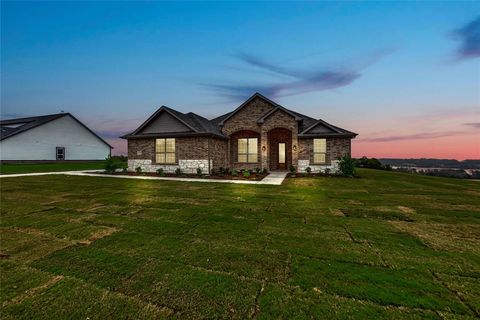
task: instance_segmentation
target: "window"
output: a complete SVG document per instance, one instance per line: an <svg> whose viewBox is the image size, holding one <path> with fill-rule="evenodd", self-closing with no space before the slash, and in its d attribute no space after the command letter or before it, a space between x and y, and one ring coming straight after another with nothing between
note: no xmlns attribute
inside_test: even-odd
<svg viewBox="0 0 480 320"><path fill-rule="evenodd" d="M158 138L160 139L156 139L156 150L155 148L156 154L156 163L175 163L176 159L175 158L175 138Z"/></svg>
<svg viewBox="0 0 480 320"><path fill-rule="evenodd" d="M258 139L256 138L241 138L239 139L238 140L238 162L247 163L253 163L257 162L258 154Z"/></svg>
<svg viewBox="0 0 480 320"><path fill-rule="evenodd" d="M313 152L313 157L314 163L321 164L326 163L326 139L314 139Z"/></svg>
<svg viewBox="0 0 480 320"><path fill-rule="evenodd" d="M56 160L65 160L65 148L63 147L56 147Z"/></svg>

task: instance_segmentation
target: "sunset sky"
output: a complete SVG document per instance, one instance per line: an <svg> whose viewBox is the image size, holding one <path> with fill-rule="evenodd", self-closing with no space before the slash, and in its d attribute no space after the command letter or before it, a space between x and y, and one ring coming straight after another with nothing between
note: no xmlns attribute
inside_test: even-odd
<svg viewBox="0 0 480 320"><path fill-rule="evenodd" d="M402 158L421 157L468 159L480 158L480 2L377 2L271 3L263 2L229 3L94 2L1 2L1 119L64 112L72 113L115 146L114 154L126 153L126 142L116 137L133 130L160 106L165 105L183 112L191 111L209 118L231 111L256 91L293 110L321 119L360 134L352 143L353 156Z"/></svg>

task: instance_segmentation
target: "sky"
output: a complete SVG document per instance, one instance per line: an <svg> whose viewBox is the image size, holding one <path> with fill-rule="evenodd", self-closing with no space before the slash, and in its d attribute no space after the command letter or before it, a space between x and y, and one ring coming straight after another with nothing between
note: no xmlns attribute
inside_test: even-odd
<svg viewBox="0 0 480 320"><path fill-rule="evenodd" d="M480 159L480 2L195 2L9 2L1 1L1 101L0 115L2 119L55 113L63 111L72 113L114 146L114 154L125 154L127 142L117 137L133 130L162 105L212 118L232 110L257 91L288 108L331 123L359 134L351 144L354 157Z"/></svg>

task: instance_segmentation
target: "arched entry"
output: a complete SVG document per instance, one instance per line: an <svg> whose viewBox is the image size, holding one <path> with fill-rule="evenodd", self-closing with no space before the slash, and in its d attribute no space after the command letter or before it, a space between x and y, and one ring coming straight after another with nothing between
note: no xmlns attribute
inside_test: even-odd
<svg viewBox="0 0 480 320"><path fill-rule="evenodd" d="M268 131L269 155L269 164L270 170L287 170L292 163L292 134L291 130L283 128L276 128Z"/></svg>

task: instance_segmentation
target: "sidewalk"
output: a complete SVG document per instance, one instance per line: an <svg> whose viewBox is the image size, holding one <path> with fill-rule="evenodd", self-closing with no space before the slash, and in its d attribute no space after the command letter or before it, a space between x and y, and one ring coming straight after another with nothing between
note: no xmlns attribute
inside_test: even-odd
<svg viewBox="0 0 480 320"><path fill-rule="evenodd" d="M191 178L162 177L142 176L113 175L97 173L91 173L94 172L100 172L102 171L88 170L82 171L74 171L52 172L31 173L17 174L0 175L0 178L5 178L26 177L31 176L54 175L65 175L80 176L101 177L112 178L129 179L152 180L180 181L187 182L196 182L219 183L249 184L266 185L281 185L287 174L287 172L272 172L260 181L238 180L230 180Z"/></svg>

